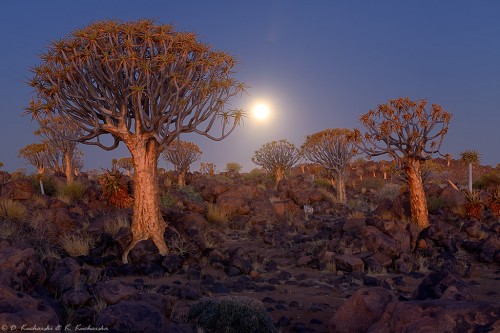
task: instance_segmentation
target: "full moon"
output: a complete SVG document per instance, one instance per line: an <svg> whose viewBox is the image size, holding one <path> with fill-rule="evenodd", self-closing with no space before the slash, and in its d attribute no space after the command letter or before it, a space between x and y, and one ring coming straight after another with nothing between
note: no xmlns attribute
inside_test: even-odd
<svg viewBox="0 0 500 333"><path fill-rule="evenodd" d="M262 103L258 103L253 109L253 114L256 119L260 120L264 120L269 117L270 113L270 109L268 105Z"/></svg>

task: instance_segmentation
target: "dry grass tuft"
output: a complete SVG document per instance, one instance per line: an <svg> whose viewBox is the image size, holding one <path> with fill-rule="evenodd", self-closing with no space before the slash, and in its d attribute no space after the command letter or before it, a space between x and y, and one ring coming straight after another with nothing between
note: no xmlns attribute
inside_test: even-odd
<svg viewBox="0 0 500 333"><path fill-rule="evenodd" d="M229 220L233 212L227 209L225 209L215 204L210 203L209 202L206 216L208 221L211 223L219 225L226 224Z"/></svg>
<svg viewBox="0 0 500 333"><path fill-rule="evenodd" d="M356 211L355 211L351 213L347 216L347 218L354 219L361 219L366 218L366 216L364 212Z"/></svg>
<svg viewBox="0 0 500 333"><path fill-rule="evenodd" d="M119 216L118 216L114 219L109 219L105 220L104 225L104 231L114 237L118 234L119 231L122 227L129 228L131 223L130 222L127 216L121 215Z"/></svg>
<svg viewBox="0 0 500 333"><path fill-rule="evenodd" d="M20 202L5 198L0 198L0 217L12 220L20 220L26 217L28 213L27 208Z"/></svg>
<svg viewBox="0 0 500 333"><path fill-rule="evenodd" d="M77 233L73 234L64 235L60 240L60 245L69 255L73 257L84 256L89 255L91 249L94 245L94 239L88 234L84 233L82 234Z"/></svg>
<svg viewBox="0 0 500 333"><path fill-rule="evenodd" d="M325 188L319 188L319 190L323 196L330 204L335 205L339 203L336 196Z"/></svg>

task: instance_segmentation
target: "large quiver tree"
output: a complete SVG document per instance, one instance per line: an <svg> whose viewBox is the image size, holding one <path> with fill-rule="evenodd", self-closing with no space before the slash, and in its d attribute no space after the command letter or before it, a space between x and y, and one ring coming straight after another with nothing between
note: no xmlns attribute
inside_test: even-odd
<svg viewBox="0 0 500 333"><path fill-rule="evenodd" d="M328 174L333 176L336 180L337 200L340 202L346 202L346 197L345 184L347 173L347 165L356 153L356 145L357 139L354 131L347 129L327 129L320 132L307 136L302 148L303 153L306 158L311 161L317 163L325 168Z"/></svg>
<svg viewBox="0 0 500 333"><path fill-rule="evenodd" d="M81 133L76 140L86 144L96 145L107 150L115 149L123 141L129 150L134 161L134 209L132 226L133 242L123 253L123 261L127 262L128 252L141 240L152 239L163 256L169 252L163 236L166 225L160 213L157 177L157 160L164 147L176 140L180 133L194 132L216 140L221 140L231 133L241 120L241 110L225 111L224 107L228 99L244 90L244 85L232 78L236 61L230 54L218 51L199 41L194 33L176 32L171 25L156 25L154 21L146 20L124 23L111 20L92 24L85 28L75 31L65 38L52 44L42 57L42 63L33 69L34 76L30 82L42 103L30 110L36 116L56 114L80 127ZM220 135L211 135L211 130L220 130ZM106 134L111 136L111 140L100 139Z"/></svg>
<svg viewBox="0 0 500 333"><path fill-rule="evenodd" d="M404 169L407 177L410 194L410 202L412 218L412 222L423 228L429 225L426 199L421 174L421 163L439 152L443 139L447 132L451 114L435 103L428 109L426 100L413 101L408 98L391 99L385 104L380 105L360 117L360 121L367 129L359 148L371 157L389 154L395 161L397 166Z"/></svg>

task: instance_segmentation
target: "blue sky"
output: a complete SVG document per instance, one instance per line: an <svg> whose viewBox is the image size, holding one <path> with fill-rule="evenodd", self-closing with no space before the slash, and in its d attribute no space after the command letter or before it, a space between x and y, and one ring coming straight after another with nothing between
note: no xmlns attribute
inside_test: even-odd
<svg viewBox="0 0 500 333"><path fill-rule="evenodd" d="M0 40L2 47L0 58L0 160L8 172L23 167L34 170L17 157L20 148L37 140L32 134L36 127L28 117L21 117L22 110L28 104L33 90L25 83L31 75L28 69L39 63L38 55L45 50L51 40L63 37L75 29L103 19L135 20L141 18L156 18L159 23L173 23L178 30L193 31L216 49L228 51L239 59L237 78L250 86L249 95L232 101L231 107L249 109L258 101L265 101L271 105L273 116L265 123L250 119L223 142L213 142L203 137L190 137L203 151L202 162L214 162L221 171L228 162L239 162L246 171L256 167L251 161L252 153L263 144L272 140L286 139L300 147L305 136L327 128L344 127L360 127L357 117L391 98L406 96L416 99L428 98L429 102L439 104L454 115L442 151L457 157L462 150L475 149L481 153L483 164L495 165L500 162L500 104L500 1L491 0L471 1L444 0L344 1L248 1L196 0L188 1L43 0L1 0L0 5ZM80 145L85 154L85 169L109 167L112 159L129 155L123 145L113 152ZM159 167L167 167L166 163L160 160Z"/></svg>

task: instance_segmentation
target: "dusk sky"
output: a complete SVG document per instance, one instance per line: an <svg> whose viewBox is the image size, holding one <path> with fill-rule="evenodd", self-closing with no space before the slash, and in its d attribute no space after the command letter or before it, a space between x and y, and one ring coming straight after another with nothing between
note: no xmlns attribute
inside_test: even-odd
<svg viewBox="0 0 500 333"><path fill-rule="evenodd" d="M257 166L250 161L254 151L269 141L285 139L300 147L306 136L327 128L361 127L358 121L360 115L392 98L407 97L414 99L427 98L429 102L439 104L454 115L441 151L457 157L462 150L473 149L480 151L483 164L495 165L500 162L500 0L463 1L454 0L334 1L235 1L193 0L189 1L63 0L1 0L0 5L0 41L3 46L0 55L0 162L4 163L3 170L12 171L18 168L34 169L17 157L20 148L38 141L32 133L38 126L20 115L33 95L33 89L26 84L31 75L29 68L40 63L38 55L47 49L50 41L64 37L75 29L103 19L134 20L142 18L156 18L158 23L172 23L178 31L193 31L216 49L227 51L239 59L237 78L250 86L249 95L233 100L229 107L251 110L256 103L265 102L271 107L271 117L264 121L249 119L223 142L213 142L203 137L188 137L204 151L200 162L214 162L222 172L227 162L239 162L246 172ZM78 145L84 152L84 170L110 167L112 158L130 156L122 143L116 151L108 152L93 146ZM158 166L168 167L161 158ZM197 170L197 162L192 169Z"/></svg>

